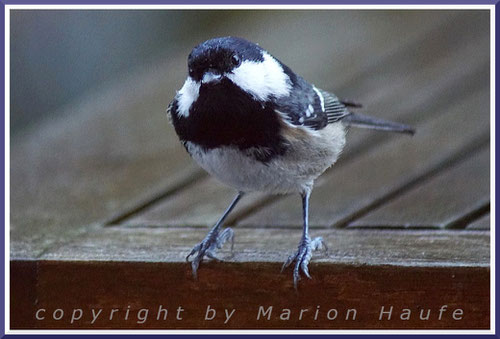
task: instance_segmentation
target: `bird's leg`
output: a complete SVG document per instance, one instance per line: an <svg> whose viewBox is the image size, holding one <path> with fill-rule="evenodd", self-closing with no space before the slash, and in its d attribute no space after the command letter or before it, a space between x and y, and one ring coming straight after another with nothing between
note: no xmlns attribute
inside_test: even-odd
<svg viewBox="0 0 500 339"><path fill-rule="evenodd" d="M222 247L227 240L231 240L231 252L234 244L233 239L233 230L227 227L224 231L220 232L220 229L225 219L233 209L244 194L244 192L238 192L238 193L221 217L201 242L195 246L186 258L187 262L192 255L197 254L191 263L193 276L197 279L197 271L200 263L205 256L211 259L220 260L215 256L215 252Z"/></svg>
<svg viewBox="0 0 500 339"><path fill-rule="evenodd" d="M303 231L302 238L299 244L298 249L295 253L288 257L287 261L282 265L282 271L294 262L295 262L294 271L293 269L294 287L297 289L298 280L300 279L300 270L309 278L311 278L308 269L308 265L312 256L312 251L316 250L322 247L326 248L324 243L322 237L318 237L311 240L309 236L309 226L308 221L309 199L311 190L307 190L301 194L302 198L303 212Z"/></svg>

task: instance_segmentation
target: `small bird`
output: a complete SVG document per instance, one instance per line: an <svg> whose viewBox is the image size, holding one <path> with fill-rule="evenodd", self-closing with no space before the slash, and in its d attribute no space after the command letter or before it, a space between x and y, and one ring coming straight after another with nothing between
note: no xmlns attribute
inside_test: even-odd
<svg viewBox="0 0 500 339"><path fill-rule="evenodd" d="M259 191L274 194L299 193L302 199L303 219L303 232L298 248L284 263L282 270L294 263L293 280L296 289L301 273L310 278L308 267L313 251L325 246L321 237L311 239L309 234L308 215L309 200L315 179L336 162L345 144L347 126L353 126L412 134L414 129L406 125L369 117L351 111L362 106L353 102L341 100L333 94L316 87L305 80L257 44L238 37L221 37L208 40L194 47L188 57L188 77L167 108L167 115L185 149L200 166L220 181L236 189L238 193L217 222L202 241L193 248L185 260L195 255L191 263L193 275L196 279L199 266L204 258L219 260L215 253L227 241L234 241L232 228L221 229L226 218L246 192Z"/></svg>

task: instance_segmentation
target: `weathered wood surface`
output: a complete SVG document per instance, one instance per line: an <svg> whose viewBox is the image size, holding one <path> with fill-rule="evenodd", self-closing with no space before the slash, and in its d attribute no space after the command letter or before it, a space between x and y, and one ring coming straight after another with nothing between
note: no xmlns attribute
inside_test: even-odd
<svg viewBox="0 0 500 339"><path fill-rule="evenodd" d="M467 226L467 229L476 230L490 230L491 224L491 220L490 215L489 213L474 221Z"/></svg>
<svg viewBox="0 0 500 339"><path fill-rule="evenodd" d="M432 266L487 266L489 262L489 233L485 231L414 231L410 232L377 230L342 230L318 229L313 235L323 237L328 247L328 252L315 252L314 262L365 264ZM42 255L39 259L48 260L86 260L183 262L194 244L198 242L204 237L206 230L198 228L131 228L123 229L110 227L98 232L90 232L67 244L62 245ZM283 262L296 248L302 234L299 229L267 228L256 229L236 229L234 253L230 253L230 246L226 246L219 252L222 259L238 262Z"/></svg>
<svg viewBox="0 0 500 339"><path fill-rule="evenodd" d="M485 88L466 97L440 112L438 117L416 124L417 132L414 137L390 136L385 143L343 165L337 167L319 179L311 196L310 211L310 226L343 226L366 210L372 208L397 191L412 185L421 178L439 169L455 159L462 157L468 152L474 152L478 146L488 144L489 120L489 89ZM265 207L249 217L238 222L238 225L250 226L263 225L287 227L300 224L301 214L297 196L289 196ZM469 114L472 110L476 114Z"/></svg>
<svg viewBox="0 0 500 339"><path fill-rule="evenodd" d="M17 328L107 328L111 327L188 328L468 328L488 328L489 320L490 217L489 212L489 14L485 11L362 11L280 12L244 11L217 26L205 27L203 34L180 38L162 59L94 91L77 103L64 108L59 117L11 140L11 324ZM315 252L309 269L314 279L301 281L299 293L294 293L290 270L280 274L281 262L296 249L301 233L301 212L299 196L271 196L248 194L227 221L236 230L233 254L227 245L219 252L225 263L202 262L197 283L193 281L185 257L220 215L235 193L208 176L188 157L165 118L164 109L185 78L185 58L191 47L210 36L241 35L259 43L307 79L343 97L363 102L365 113L412 124L418 129L414 137L351 129L347 147L338 163L318 180L311 202L312 236L323 236L329 252ZM127 310L155 307L162 303L170 308L167 322L129 323L121 317L91 325L88 316L75 324L62 321L34 321L33 312L40 308L95 308ZM304 321L254 321L255 309L259 304L291 308L295 313L301 308L359 308L359 322ZM390 305L401 308L438 310L445 303L450 309L463 307L466 317L462 320L401 321L379 322L376 316L381 306ZM207 305L236 308L236 320L224 325L220 318L210 322L200 320ZM174 308L180 305L186 308L185 322L175 322ZM296 20L307 20L309 25L295 25Z"/></svg>
<svg viewBox="0 0 500 339"><path fill-rule="evenodd" d="M484 30L487 12L461 13L457 11L389 12L363 11L308 11L278 12L253 11L244 12L223 22L222 26L205 27L202 35L182 38L155 64L148 65L90 93L79 102L62 109L58 117L11 140L11 255L18 258L33 258L57 245L86 232L89 224L124 220L128 215L170 195L204 174L188 157L165 119L165 107L184 79L186 56L191 47L209 36L233 34L245 36L266 46L272 46L272 52L307 78L324 87L342 87L346 95L357 93L352 89L354 73L361 80L363 71L375 68L383 70L384 60L397 60L398 50L405 50L414 41L420 41L449 27L449 35L469 37ZM298 20L310 20L312 25L293 25ZM318 62L310 63L311 51L318 56ZM325 64L332 65L330 72L325 72ZM295 36L292 41L282 36ZM271 24L274 34L268 34ZM401 27L394 33L394 26ZM312 42L310 36L317 36Z"/></svg>
<svg viewBox="0 0 500 339"><path fill-rule="evenodd" d="M119 225L123 227L140 226L159 226L163 225L174 226L201 226L205 227L215 223L237 192L229 187L222 184L212 177L207 177L176 194L169 197L156 204L142 213L140 213L124 221ZM264 201L273 198L261 193L247 195L238 205L234 213L230 215L228 223L239 215L246 214Z"/></svg>
<svg viewBox="0 0 500 339"><path fill-rule="evenodd" d="M419 40L417 51L414 44L407 44L402 48L395 48L396 58L392 54L389 58L395 60L390 69L382 68L376 64L371 65L360 72L354 71L356 82L352 84L352 88L359 89L357 96L367 104L365 109L379 116L390 119L415 123L440 114L450 102L461 95L465 96L479 86L488 86L489 58L487 54L478 54L477 50L486 50L489 43L488 36L464 30L465 21L457 20L453 25L453 33L439 29L433 36L433 40L427 37ZM147 211L127 220L126 225L186 225L213 224L234 194L234 190L222 186L215 180L207 178L202 184L192 186L181 194L166 199ZM391 136L380 132L353 130L349 136L348 145L341 157L339 164L360 153L365 149L376 145L391 138L397 139L401 136ZM231 223L245 215L253 205L257 210L262 204L262 194L255 198L246 198L230 217L227 222ZM435 58L427 61L426 52L438 44L439 52ZM201 191L210 191L212 199L200 198ZM462 52L455 57L449 58L460 47ZM490 113L486 109L482 112L485 116ZM469 67L463 67L464 62L469 62ZM461 38L454 36L463 33ZM438 71L442 76L436 77ZM294 222L300 223L300 218ZM406 98L401 100L395 98Z"/></svg>
<svg viewBox="0 0 500 339"><path fill-rule="evenodd" d="M432 228L459 227L464 228L467 223L469 214L489 208L490 198L490 174L488 169L490 162L490 147L486 147L452 167L444 170L437 175L400 195L395 199L385 203L384 205L350 224L349 227L423 227Z"/></svg>

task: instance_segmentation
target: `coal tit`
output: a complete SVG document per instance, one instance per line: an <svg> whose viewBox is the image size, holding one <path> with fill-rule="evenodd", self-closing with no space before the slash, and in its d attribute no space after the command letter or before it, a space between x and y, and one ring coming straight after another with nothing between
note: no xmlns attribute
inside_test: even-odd
<svg viewBox="0 0 500 339"><path fill-rule="evenodd" d="M315 179L336 162L345 144L346 126L350 125L412 134L414 129L405 125L368 117L351 111L360 105L340 100L332 93L317 88L296 74L288 67L258 45L241 38L231 37L222 37L205 41L194 48L188 56L188 76L184 84L168 107L167 114L186 150L199 165L218 180L236 189L238 193L216 224L202 241L193 248L187 259L193 255L192 271L195 278L200 262L205 258L217 259L214 253L228 240L233 240L233 231L229 228L221 231L224 220L246 192L259 191L275 194L298 193L302 196L303 218L303 232L297 251L284 262L283 269L294 263L293 277L296 288L301 272L309 278L308 265L314 250L321 248L323 241L321 237L310 239L308 224L308 203Z"/></svg>

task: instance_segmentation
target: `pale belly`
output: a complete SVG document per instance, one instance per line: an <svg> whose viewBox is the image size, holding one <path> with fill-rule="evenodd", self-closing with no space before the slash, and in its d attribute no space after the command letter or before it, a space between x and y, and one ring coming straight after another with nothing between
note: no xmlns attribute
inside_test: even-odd
<svg viewBox="0 0 500 339"><path fill-rule="evenodd" d="M217 179L223 183L243 192L259 191L277 194L300 192L312 187L314 180L336 161L345 144L345 129L341 123L337 123L328 126L319 131L310 132L302 130L295 130L283 133L291 145L283 156L278 156L265 163L258 161L254 157L243 154L238 148L229 146L214 149L204 152L200 147L193 143L187 142L186 147L193 158L200 166Z"/></svg>

